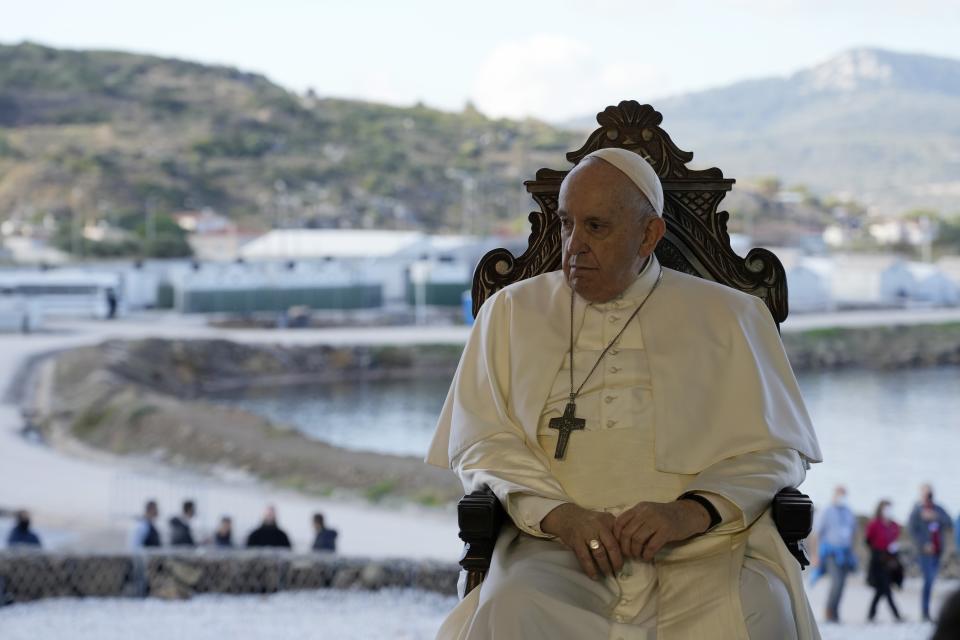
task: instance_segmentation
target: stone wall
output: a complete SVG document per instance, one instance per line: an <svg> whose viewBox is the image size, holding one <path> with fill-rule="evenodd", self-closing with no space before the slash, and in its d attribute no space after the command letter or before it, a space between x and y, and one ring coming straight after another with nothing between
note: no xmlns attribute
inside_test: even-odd
<svg viewBox="0 0 960 640"><path fill-rule="evenodd" d="M206 593L249 594L275 593L280 591L330 588L375 590L388 587L420 589L455 595L459 566L448 563L399 559L374 560L325 554L300 555L282 552L246 551L201 552L122 554L107 555L50 553L39 551L0 552L0 605L56 597L156 597L168 599L182 599Z"/></svg>
<svg viewBox="0 0 960 640"><path fill-rule="evenodd" d="M960 323L932 325L888 326L847 328L835 328L783 333L783 341L792 366L796 371L819 370L849 367L860 367L870 369L888 369L951 365L960 365Z"/></svg>

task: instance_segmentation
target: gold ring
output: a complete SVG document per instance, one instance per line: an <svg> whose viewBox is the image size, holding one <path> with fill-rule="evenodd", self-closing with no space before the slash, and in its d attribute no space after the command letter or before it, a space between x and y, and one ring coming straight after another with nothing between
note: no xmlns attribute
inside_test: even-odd
<svg viewBox="0 0 960 640"><path fill-rule="evenodd" d="M596 539L593 539L589 540L588 545L590 549L596 551L600 549L601 547L600 541Z"/></svg>

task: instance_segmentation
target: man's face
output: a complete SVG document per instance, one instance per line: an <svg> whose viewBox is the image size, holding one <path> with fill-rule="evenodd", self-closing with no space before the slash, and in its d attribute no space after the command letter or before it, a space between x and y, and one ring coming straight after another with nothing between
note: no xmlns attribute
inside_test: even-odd
<svg viewBox="0 0 960 640"><path fill-rule="evenodd" d="M653 252L665 229L662 218L646 215L651 209L647 200L630 179L610 164L594 158L578 166L564 179L559 195L558 212L561 222L562 254L562 269L575 291L590 302L603 302L613 299L632 284L648 256Z"/></svg>

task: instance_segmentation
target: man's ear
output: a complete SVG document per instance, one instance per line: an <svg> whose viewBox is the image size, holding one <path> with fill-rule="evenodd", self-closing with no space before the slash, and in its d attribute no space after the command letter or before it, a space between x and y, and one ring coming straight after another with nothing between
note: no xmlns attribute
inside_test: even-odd
<svg viewBox="0 0 960 640"><path fill-rule="evenodd" d="M648 255L654 251L657 245L664 235L666 228L665 222L663 218L659 216L655 216L646 226L644 237L641 247L641 252Z"/></svg>

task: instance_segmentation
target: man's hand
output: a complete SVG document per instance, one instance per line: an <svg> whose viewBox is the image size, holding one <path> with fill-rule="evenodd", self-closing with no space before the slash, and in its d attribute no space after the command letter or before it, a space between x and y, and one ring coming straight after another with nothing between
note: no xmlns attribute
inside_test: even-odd
<svg viewBox="0 0 960 640"><path fill-rule="evenodd" d="M622 569L623 561L618 542L613 533L614 515L607 513L588 510L571 503L565 503L549 512L541 521L540 527L543 532L556 536L562 543L573 551L585 573L594 580L601 575L612 575ZM590 549L590 540L599 541L599 549Z"/></svg>
<svg viewBox="0 0 960 640"><path fill-rule="evenodd" d="M710 516L703 506L692 500L678 500L670 503L643 502L639 503L616 518L613 530L624 556L650 561L663 546L669 543L684 540L707 530L710 523Z"/></svg>

